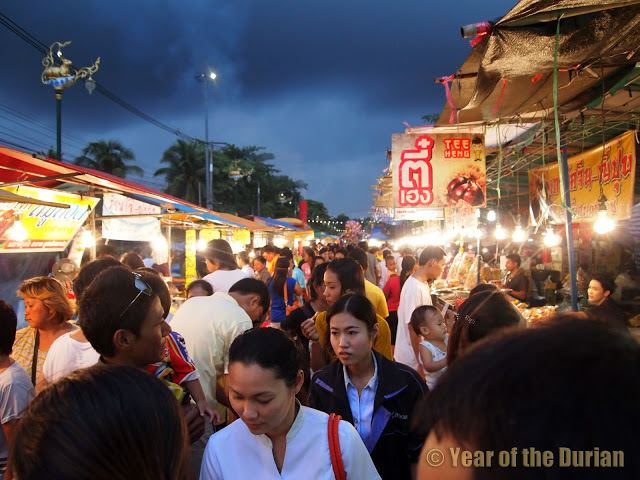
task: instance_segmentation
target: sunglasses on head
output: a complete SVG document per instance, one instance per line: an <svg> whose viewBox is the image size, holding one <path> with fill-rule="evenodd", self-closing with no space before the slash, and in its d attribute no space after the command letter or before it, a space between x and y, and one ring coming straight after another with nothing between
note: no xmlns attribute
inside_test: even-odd
<svg viewBox="0 0 640 480"><path fill-rule="evenodd" d="M119 317L120 320L125 314L129 310L142 294L149 296L153 296L153 291L149 285L143 280L141 275L137 272L132 272L134 279L134 285L138 291L137 295L133 299L128 305L122 312Z"/></svg>

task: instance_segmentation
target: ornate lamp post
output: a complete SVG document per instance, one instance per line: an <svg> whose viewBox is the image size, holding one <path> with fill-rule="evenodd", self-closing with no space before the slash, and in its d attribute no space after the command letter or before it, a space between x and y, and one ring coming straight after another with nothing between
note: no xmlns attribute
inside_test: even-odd
<svg viewBox="0 0 640 480"><path fill-rule="evenodd" d="M61 49L71 44L70 40L65 42L55 42L51 45L47 54L42 61L44 68L41 77L42 84L53 86L55 92L56 104L56 154L58 160L62 161L61 144L61 107L62 97L64 89L73 85L80 79L86 79L85 85L89 93L92 93L96 85L92 75L98 71L100 64L100 57L98 57L92 66L84 67L77 69L73 66L71 61L63 56Z"/></svg>

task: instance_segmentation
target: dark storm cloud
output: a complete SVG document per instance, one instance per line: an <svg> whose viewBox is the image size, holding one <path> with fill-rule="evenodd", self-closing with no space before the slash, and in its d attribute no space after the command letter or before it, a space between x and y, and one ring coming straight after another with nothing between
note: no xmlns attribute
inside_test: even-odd
<svg viewBox="0 0 640 480"><path fill-rule="evenodd" d="M202 136L203 114L202 88L194 79L194 73L214 66L220 78L210 89L211 138L246 145L262 145L277 155L275 165L286 173L309 183L308 197L326 202L332 212L365 212L370 205L370 186L386 165L385 153L391 133L402 130L404 120L418 125L422 114L439 112L444 102L444 88L433 84L434 77L453 73L469 52L468 42L459 38L459 25L501 16L514 4L514 0L439 2L423 0L362 0L313 2L304 0L191 0L187 1L139 0L33 2L16 0L3 4L0 10L47 44L60 39L74 42L64 53L80 67L102 56L102 66L95 79L140 109L189 134ZM67 152L73 156L87 139L115 138L132 147L146 172L154 172L162 153L175 139L98 95L89 96L79 84L65 93L63 131L76 139L64 139ZM4 103L52 125L55 111L51 88L40 85L41 54L4 29L0 29L5 70L0 79ZM6 133L0 117L0 139Z"/></svg>

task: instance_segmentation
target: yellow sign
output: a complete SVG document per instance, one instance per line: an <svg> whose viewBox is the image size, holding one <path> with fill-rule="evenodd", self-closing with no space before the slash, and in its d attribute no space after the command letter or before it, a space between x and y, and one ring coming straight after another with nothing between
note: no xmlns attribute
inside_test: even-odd
<svg viewBox="0 0 640 480"><path fill-rule="evenodd" d="M595 220L601 199L605 200L609 216L620 220L630 218L633 202L636 160L635 132L629 131L604 144L569 158L569 179L571 206L575 222L590 222ZM548 207L551 220L562 222L564 217L561 201L561 187L558 167L557 163L546 167L529 170L529 183L532 212L536 218Z"/></svg>
<svg viewBox="0 0 640 480"><path fill-rule="evenodd" d="M197 279L196 262L196 231L192 229L185 231L185 287L195 280Z"/></svg>
<svg viewBox="0 0 640 480"><path fill-rule="evenodd" d="M36 200L69 205L69 208L14 202L0 202L0 253L17 252L53 252L65 250L69 242L84 223L92 210L98 203L99 199L86 196L81 196L61 191L24 186L18 187L8 187L3 190Z"/></svg>

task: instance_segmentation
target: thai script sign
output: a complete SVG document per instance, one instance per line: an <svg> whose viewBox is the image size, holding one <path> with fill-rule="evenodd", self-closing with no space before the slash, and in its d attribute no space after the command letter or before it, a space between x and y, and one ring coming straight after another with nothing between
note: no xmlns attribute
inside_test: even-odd
<svg viewBox="0 0 640 480"><path fill-rule="evenodd" d="M630 218L633 202L636 162L635 132L629 131L604 144L569 158L569 188L574 222L587 222L594 221L602 199L606 201L606 206L610 216L619 220ZM532 213L538 219L546 210L553 221L562 222L564 218L561 202L561 187L558 165L555 163L546 167L529 170L529 185Z"/></svg>
<svg viewBox="0 0 640 480"><path fill-rule="evenodd" d="M396 210L402 213L402 218L408 218L407 211L411 209L441 209L445 207L455 207L464 205L482 208L486 202L486 176L484 142L483 136L463 133L447 134L428 134L393 134L392 139L393 205Z"/></svg>
<svg viewBox="0 0 640 480"><path fill-rule="evenodd" d="M19 252L55 252L64 250L70 241L82 226L92 210L98 203L99 199L87 196L83 196L56 190L44 189L26 186L7 187L2 190L37 200L68 205L69 208L14 202L0 202L0 253ZM18 220L26 232L25 239L17 240L12 238L12 229Z"/></svg>

